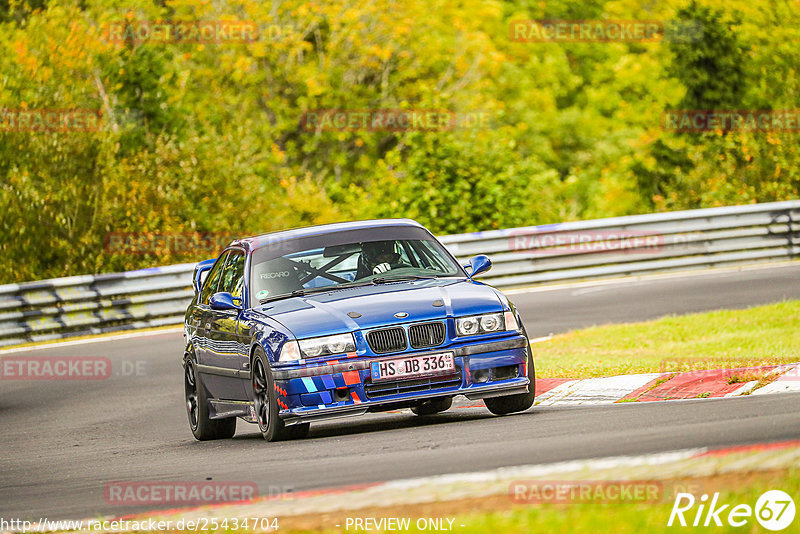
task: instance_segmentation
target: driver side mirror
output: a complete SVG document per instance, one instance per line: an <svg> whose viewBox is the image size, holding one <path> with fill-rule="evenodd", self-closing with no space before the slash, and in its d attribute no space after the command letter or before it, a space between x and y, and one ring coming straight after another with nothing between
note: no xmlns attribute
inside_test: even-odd
<svg viewBox="0 0 800 534"><path fill-rule="evenodd" d="M198 263L195 267L193 275L193 287L196 295L202 291L202 287L209 272L217 260L215 259L209 259Z"/></svg>
<svg viewBox="0 0 800 534"><path fill-rule="evenodd" d="M472 257L469 261L469 266L471 267L471 271L469 275L471 279L478 275L486 272L490 270L492 266L491 260L488 256L484 255L479 255Z"/></svg>
<svg viewBox="0 0 800 534"><path fill-rule="evenodd" d="M222 311L229 310L242 310L241 305L234 302L237 300L241 303L241 299L235 299L229 292L219 292L212 295L209 301L209 306L214 310Z"/></svg>

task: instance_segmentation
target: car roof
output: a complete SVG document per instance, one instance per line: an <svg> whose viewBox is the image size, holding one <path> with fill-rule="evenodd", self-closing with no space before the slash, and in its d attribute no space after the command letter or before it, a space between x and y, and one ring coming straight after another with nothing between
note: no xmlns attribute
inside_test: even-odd
<svg viewBox="0 0 800 534"><path fill-rule="evenodd" d="M250 250L254 250L262 246L286 240L327 234L341 231L389 227L411 227L424 228L421 224L411 219L376 219L370 220L344 222L304 227L269 233L251 237L243 238L234 241L228 246L241 246Z"/></svg>

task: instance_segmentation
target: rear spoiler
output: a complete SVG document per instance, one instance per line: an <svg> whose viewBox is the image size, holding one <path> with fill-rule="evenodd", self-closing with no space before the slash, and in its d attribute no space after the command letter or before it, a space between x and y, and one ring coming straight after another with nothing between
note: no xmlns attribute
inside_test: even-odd
<svg viewBox="0 0 800 534"><path fill-rule="evenodd" d="M193 275L193 287L196 294L200 293L203 284L201 279L203 274L204 274L212 268L216 261L216 258L210 259L199 262L195 267Z"/></svg>

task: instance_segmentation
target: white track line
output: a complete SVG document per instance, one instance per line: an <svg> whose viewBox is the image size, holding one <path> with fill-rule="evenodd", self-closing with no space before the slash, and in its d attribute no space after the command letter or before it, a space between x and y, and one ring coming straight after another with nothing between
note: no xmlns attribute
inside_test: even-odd
<svg viewBox="0 0 800 534"><path fill-rule="evenodd" d="M703 453L708 452L709 448L694 448L667 452L633 456L620 456L558 462L549 464L533 464L499 468L480 472L439 475L391 481L383 483L381 487L403 490L428 485L443 485L482 482L510 479L536 478L581 471L643 466L661 465L691 458Z"/></svg>
<svg viewBox="0 0 800 534"><path fill-rule="evenodd" d="M0 355L46 349L57 347L62 347L112 341L116 341L126 339L178 333L183 331L183 327L177 327L166 329L152 330L115 335L95 337L75 340L49 343L38 345L13 348L0 350Z"/></svg>

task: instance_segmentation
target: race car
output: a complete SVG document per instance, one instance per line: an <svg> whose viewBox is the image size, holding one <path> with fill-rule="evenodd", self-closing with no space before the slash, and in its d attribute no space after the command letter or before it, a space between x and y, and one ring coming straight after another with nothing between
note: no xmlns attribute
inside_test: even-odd
<svg viewBox="0 0 800 534"><path fill-rule="evenodd" d="M314 226L235 240L216 258L196 265L193 278L195 295L185 314L183 359L186 405L191 431L198 441L233 437L237 418L256 424L266 441L306 437L311 422L405 408L422 417L448 410L455 395L482 400L492 413L501 415L528 410L534 403L535 375L529 341L516 309L500 291L473 278L491 268L491 261L484 255L474 256L465 267L423 226L410 219L388 219Z"/></svg>

